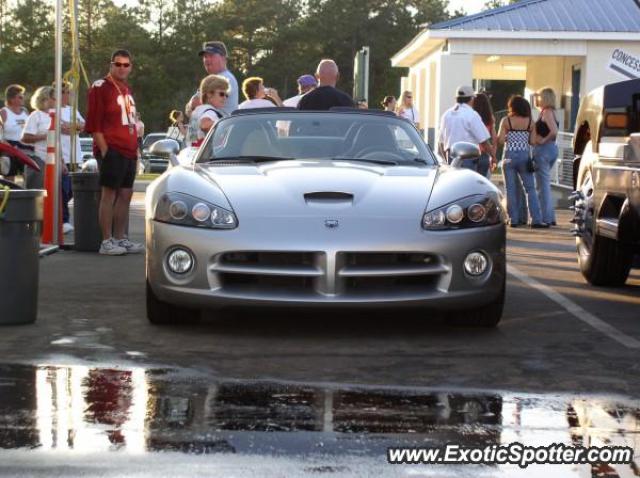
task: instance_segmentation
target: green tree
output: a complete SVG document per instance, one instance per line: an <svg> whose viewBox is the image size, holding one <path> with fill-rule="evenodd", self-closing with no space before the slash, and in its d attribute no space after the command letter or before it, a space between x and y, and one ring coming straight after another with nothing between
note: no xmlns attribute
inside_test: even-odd
<svg viewBox="0 0 640 478"><path fill-rule="evenodd" d="M514 4L518 2L518 0L490 0L485 3L483 10L484 11L499 8L508 5Z"/></svg>

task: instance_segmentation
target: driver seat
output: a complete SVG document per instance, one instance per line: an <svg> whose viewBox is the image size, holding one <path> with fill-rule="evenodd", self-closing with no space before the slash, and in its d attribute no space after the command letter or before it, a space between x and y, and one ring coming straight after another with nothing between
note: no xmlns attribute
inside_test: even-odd
<svg viewBox="0 0 640 478"><path fill-rule="evenodd" d="M361 127L355 138L352 146L349 151L348 156L356 156L364 150L369 149L374 151L398 153L396 142L392 133L388 126L381 124L366 124Z"/></svg>

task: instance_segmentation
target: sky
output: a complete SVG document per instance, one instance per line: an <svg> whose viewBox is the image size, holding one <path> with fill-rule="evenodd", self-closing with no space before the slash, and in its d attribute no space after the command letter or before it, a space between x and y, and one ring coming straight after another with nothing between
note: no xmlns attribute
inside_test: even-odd
<svg viewBox="0 0 640 478"><path fill-rule="evenodd" d="M450 5L449 10L451 13L457 9L463 8L467 14L472 14L480 12L487 0L449 0Z"/></svg>

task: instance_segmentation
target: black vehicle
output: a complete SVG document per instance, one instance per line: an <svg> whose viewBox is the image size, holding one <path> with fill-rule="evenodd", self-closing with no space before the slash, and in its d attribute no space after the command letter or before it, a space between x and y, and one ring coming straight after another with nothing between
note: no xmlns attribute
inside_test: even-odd
<svg viewBox="0 0 640 478"><path fill-rule="evenodd" d="M581 272L590 284L604 286L618 286L626 282L635 254L640 252L640 78L608 85L595 89L582 101L577 118L573 147L575 156L574 167L574 218L578 257Z"/></svg>

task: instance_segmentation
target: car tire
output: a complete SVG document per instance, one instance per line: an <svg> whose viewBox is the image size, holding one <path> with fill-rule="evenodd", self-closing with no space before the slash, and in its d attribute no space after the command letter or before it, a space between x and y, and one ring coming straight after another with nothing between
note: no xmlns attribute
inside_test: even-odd
<svg viewBox="0 0 640 478"><path fill-rule="evenodd" d="M449 315L449 321L455 325L475 327L492 328L496 327L502 318L505 299L506 284L503 284L502 290L496 299L488 304L472 309L468 309L450 312Z"/></svg>
<svg viewBox="0 0 640 478"><path fill-rule="evenodd" d="M583 196L582 203L584 214L578 218L582 223L581 229L576 239L579 267L584 278L591 284L596 286L615 287L624 285L628 277L633 260L633 252L631 248L615 240L597 234L595 221L598 215L593 203L593 192L594 188L592 183L591 174L587 173L581 183L580 190Z"/></svg>
<svg viewBox="0 0 640 478"><path fill-rule="evenodd" d="M146 303L147 317L150 323L158 325L185 324L198 322L200 318L200 310L187 308L182 307L167 303L158 299L154 293L148 281L146 283Z"/></svg>
<svg viewBox="0 0 640 478"><path fill-rule="evenodd" d="M633 254L630 247L620 244L618 241L598 235L594 235L590 248L587 247L582 238L578 238L578 256L581 273L588 282L594 286L613 287L621 286L625 284L629 275L633 259Z"/></svg>

